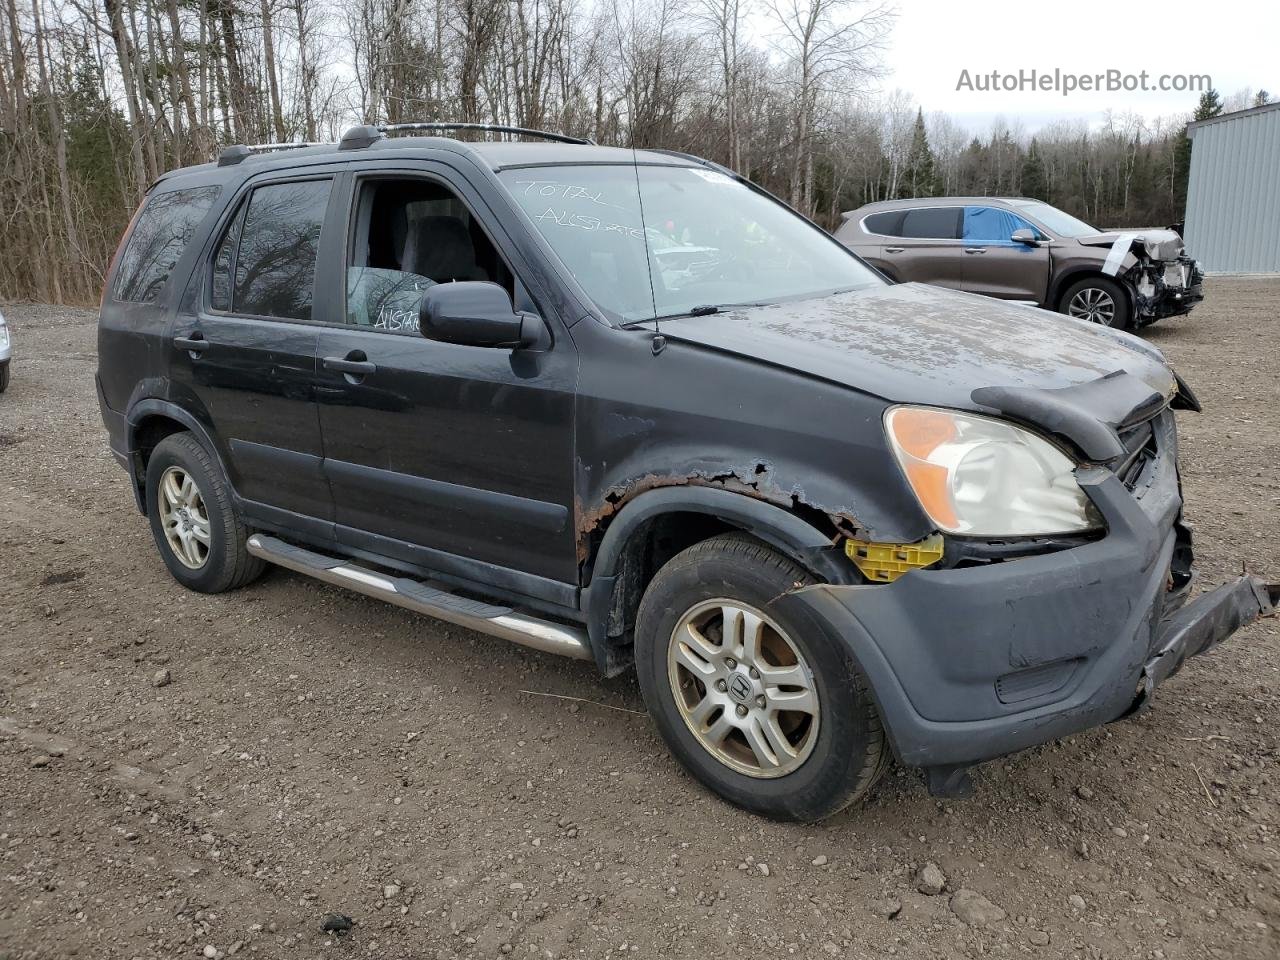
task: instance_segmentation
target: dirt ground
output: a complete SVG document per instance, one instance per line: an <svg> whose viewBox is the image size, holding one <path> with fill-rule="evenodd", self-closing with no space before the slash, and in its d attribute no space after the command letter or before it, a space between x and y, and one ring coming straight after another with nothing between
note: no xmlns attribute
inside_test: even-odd
<svg viewBox="0 0 1280 960"><path fill-rule="evenodd" d="M715 800L680 770L655 735L631 678L603 682L590 665L563 661L432 621L276 569L244 591L213 597L184 592L166 573L107 444L94 399L95 331L92 311L17 306L5 308L17 344L12 386L0 401L0 958L204 956L462 958L1023 956L1109 958L1280 958L1280 621L1258 622L1166 684L1148 715L981 767L971 801L937 802L915 773L896 768L864 803L819 826L774 825ZM1280 578L1280 280L1218 279L1193 315L1147 330L1201 396L1206 412L1180 414L1188 513L1196 529L1203 588L1248 569ZM998 906L985 926L959 920L966 889ZM942 870L946 890L930 897L917 891L917 872L929 861ZM345 936L320 930L329 911L355 918Z"/></svg>

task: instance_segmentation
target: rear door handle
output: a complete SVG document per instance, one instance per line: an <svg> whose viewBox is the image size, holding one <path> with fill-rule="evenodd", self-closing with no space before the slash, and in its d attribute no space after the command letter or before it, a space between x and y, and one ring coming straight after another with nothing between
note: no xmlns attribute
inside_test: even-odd
<svg viewBox="0 0 1280 960"><path fill-rule="evenodd" d="M905 248L898 246L892 246L888 247L883 247L885 253L894 254L903 252Z"/></svg>
<svg viewBox="0 0 1280 960"><path fill-rule="evenodd" d="M198 354L204 351L210 344L199 331L195 331L191 337L175 336L172 341L175 347L187 351L192 354Z"/></svg>
<svg viewBox="0 0 1280 960"><path fill-rule="evenodd" d="M370 374L376 371L376 363L363 359L353 359L350 355L346 357L326 357L322 359L322 365L324 369L356 376L362 376ZM362 358L364 354L359 354Z"/></svg>
<svg viewBox="0 0 1280 960"><path fill-rule="evenodd" d="M986 247L969 247L964 249L965 254L982 254L986 252Z"/></svg>

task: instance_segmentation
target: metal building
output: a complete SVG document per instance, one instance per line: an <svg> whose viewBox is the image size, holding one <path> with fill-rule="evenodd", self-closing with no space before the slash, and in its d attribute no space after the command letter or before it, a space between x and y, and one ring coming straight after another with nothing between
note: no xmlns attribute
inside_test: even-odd
<svg viewBox="0 0 1280 960"><path fill-rule="evenodd" d="M1280 273L1280 102L1189 123L1187 133L1192 142L1184 235L1188 253L1199 261L1206 272L1247 273Z"/></svg>

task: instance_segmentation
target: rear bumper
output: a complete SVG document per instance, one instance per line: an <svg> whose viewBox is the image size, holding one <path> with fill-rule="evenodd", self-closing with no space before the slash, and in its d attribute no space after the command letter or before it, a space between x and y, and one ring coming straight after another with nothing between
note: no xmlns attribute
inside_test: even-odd
<svg viewBox="0 0 1280 960"><path fill-rule="evenodd" d="M129 470L128 445L128 429L125 415L112 409L106 399L100 378L95 374L95 385L100 414L108 433L109 446L113 456L122 467Z"/></svg>
<svg viewBox="0 0 1280 960"><path fill-rule="evenodd" d="M1277 587L1246 576L1184 605L1190 586L1190 536L1179 520L1182 505L1171 450L1155 463L1139 498L1108 470L1082 467L1078 479L1108 521L1107 536L1079 547L1004 563L940 570L918 569L889 584L845 586L822 584L798 590L778 602L800 605L843 645L869 678L894 750L905 764L938 768L967 765L1023 749L1120 718L1146 705L1154 688L1192 656L1206 651L1255 618L1273 613L1279 597Z"/></svg>

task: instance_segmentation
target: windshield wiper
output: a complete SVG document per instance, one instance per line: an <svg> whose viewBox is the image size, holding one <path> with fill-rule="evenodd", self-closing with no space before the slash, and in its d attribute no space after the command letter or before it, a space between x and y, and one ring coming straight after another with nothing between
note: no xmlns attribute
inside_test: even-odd
<svg viewBox="0 0 1280 960"><path fill-rule="evenodd" d="M741 303L719 304L710 304L698 305L684 311L657 317L658 321L676 319L686 317L698 317L734 311L732 310L769 306L769 302L745 302Z"/></svg>

